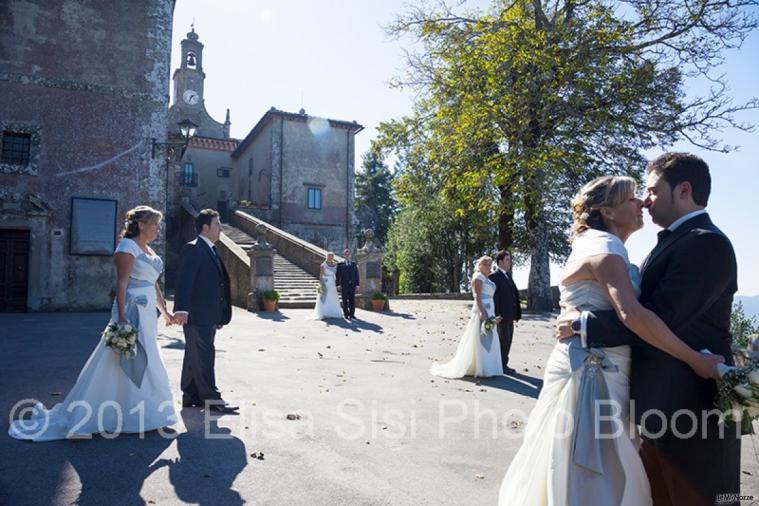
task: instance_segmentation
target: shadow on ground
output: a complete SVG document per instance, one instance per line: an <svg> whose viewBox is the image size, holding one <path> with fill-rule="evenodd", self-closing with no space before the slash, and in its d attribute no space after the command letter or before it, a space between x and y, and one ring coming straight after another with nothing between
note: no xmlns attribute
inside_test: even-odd
<svg viewBox="0 0 759 506"><path fill-rule="evenodd" d="M205 411L198 409L184 409L179 412L188 431L176 437L177 450L179 455L178 459L162 459L156 463L156 468L166 466L169 470L169 479L179 499L185 502L203 505L221 504L228 505L240 505L244 502L238 492L231 488L238 475L247 465L246 447L241 440L231 435L230 429L218 427L217 423L211 419L204 424Z"/></svg>
<svg viewBox="0 0 759 506"><path fill-rule="evenodd" d="M468 377L462 378L462 380L482 387L494 388L512 392L516 394L525 396L537 399L543 384L544 380L516 372L505 376L486 378L478 378Z"/></svg>

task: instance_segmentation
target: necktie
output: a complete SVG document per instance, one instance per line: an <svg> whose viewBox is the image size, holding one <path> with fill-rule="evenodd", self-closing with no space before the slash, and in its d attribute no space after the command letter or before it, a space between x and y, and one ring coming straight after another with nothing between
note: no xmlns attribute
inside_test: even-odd
<svg viewBox="0 0 759 506"><path fill-rule="evenodd" d="M657 233L658 240L657 241L657 246L664 242L669 235L671 235L672 231L668 229L664 229Z"/></svg>

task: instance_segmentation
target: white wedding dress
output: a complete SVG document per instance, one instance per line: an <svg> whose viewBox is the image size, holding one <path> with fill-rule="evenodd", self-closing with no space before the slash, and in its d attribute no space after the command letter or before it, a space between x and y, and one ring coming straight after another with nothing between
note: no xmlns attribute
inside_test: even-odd
<svg viewBox="0 0 759 506"><path fill-rule="evenodd" d="M629 406L630 348L626 346L587 350L576 337L556 344L546 365L542 390L526 425L523 443L511 463L501 484L499 504L503 506L524 506L603 505L644 506L652 504L649 483L639 455L635 429L629 422ZM634 286L638 291L640 277L637 267L630 265L625 247L617 236L591 228L574 239L567 265L597 255L619 255L625 260ZM612 307L602 287L596 281L582 281L560 286L563 319L573 318L584 310L608 310ZM615 427L602 432L616 437L595 438L591 413L599 399L615 400L621 408Z"/></svg>
<svg viewBox="0 0 759 506"><path fill-rule="evenodd" d="M336 282L336 277L337 265L331 266L324 262L320 265L323 267L323 275L320 281L323 291L322 295L317 294L317 299L313 315L313 319L321 320L327 318L343 318L343 314L338 297Z"/></svg>
<svg viewBox="0 0 759 506"><path fill-rule="evenodd" d="M453 358L448 362L443 364L435 363L430 367L430 373L437 376L454 379L461 378L468 375L480 377L503 376L503 371L500 347L496 326L492 328L490 332L482 334L480 315L476 301L472 306L469 321L460 340ZM495 292L495 284L478 271L472 278L482 281L481 299L489 318L495 315L493 296Z"/></svg>
<svg viewBox="0 0 759 506"><path fill-rule="evenodd" d="M49 410L38 402L30 419L12 421L8 433L13 438L40 442L70 438L87 438L100 432L117 433L138 433L157 429L176 423L176 416L167 373L157 344L157 324L155 284L163 269L161 257L146 255L135 241L125 238L120 241L115 253L123 252L133 255L135 259L127 290L128 304L139 321L138 354L142 351L147 359L145 371L140 375L139 388L122 368L120 355L107 347L102 337L81 371L75 384L63 401ZM115 300L112 308L111 321L119 321Z"/></svg>

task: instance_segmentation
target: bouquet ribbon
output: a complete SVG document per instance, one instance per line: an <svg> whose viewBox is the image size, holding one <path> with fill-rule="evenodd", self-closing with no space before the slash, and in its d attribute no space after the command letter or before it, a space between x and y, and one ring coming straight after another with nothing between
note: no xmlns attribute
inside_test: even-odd
<svg viewBox="0 0 759 506"><path fill-rule="evenodd" d="M606 355L602 349L594 348L583 348L578 338L571 338L568 349L570 365L573 372L582 369L576 405L574 425L571 446L571 462L568 481L569 486L568 495L571 505L596 504L620 504L623 496L625 481L624 470L618 456L614 439L611 435L617 433L620 427L615 427L615 421L607 412L605 417L599 417L602 405L611 408L609 390L603 372L618 372L618 368ZM617 423L623 423L620 419Z"/></svg>
<svg viewBox="0 0 759 506"><path fill-rule="evenodd" d="M132 358L128 358L123 355L120 356L120 364L121 368L130 380L140 389L147 367L148 361L146 351L140 340L139 332L135 348L136 355ZM146 307L148 302L146 295L131 296L127 293L125 312L127 320L132 327L139 330L139 307Z"/></svg>

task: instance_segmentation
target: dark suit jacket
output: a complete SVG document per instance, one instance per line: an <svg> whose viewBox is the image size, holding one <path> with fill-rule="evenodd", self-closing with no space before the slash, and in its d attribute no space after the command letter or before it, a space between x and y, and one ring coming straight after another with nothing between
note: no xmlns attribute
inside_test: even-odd
<svg viewBox="0 0 759 506"><path fill-rule="evenodd" d="M174 311L189 311L188 325L226 325L231 319L231 304L230 279L226 269L220 257L218 264L214 259L214 253L204 240L198 237L184 246L180 255L174 307Z"/></svg>
<svg viewBox="0 0 759 506"><path fill-rule="evenodd" d="M355 262L351 261L349 266L346 261L338 264L336 274L336 283L344 289L359 286L359 274L357 265Z"/></svg>
<svg viewBox="0 0 759 506"><path fill-rule="evenodd" d="M640 302L659 316L676 335L695 350L707 349L725 357L726 363L732 364L730 318L733 296L737 289L737 271L735 254L728 238L714 225L705 213L683 223L657 245L643 264ZM640 422L641 414L648 409L658 409L669 417L678 409L687 409L697 412L713 409L717 385L714 381L700 378L686 364L647 344L621 324L613 310L589 315L587 330L589 346L612 346L632 344L631 398L635 401L636 422ZM647 425L652 432L658 430L658 416L648 416Z"/></svg>
<svg viewBox="0 0 759 506"><path fill-rule="evenodd" d="M513 280L499 269L488 277L496 284L496 289L494 295L495 316L500 316L505 320L517 321L521 319L521 308L518 290Z"/></svg>

